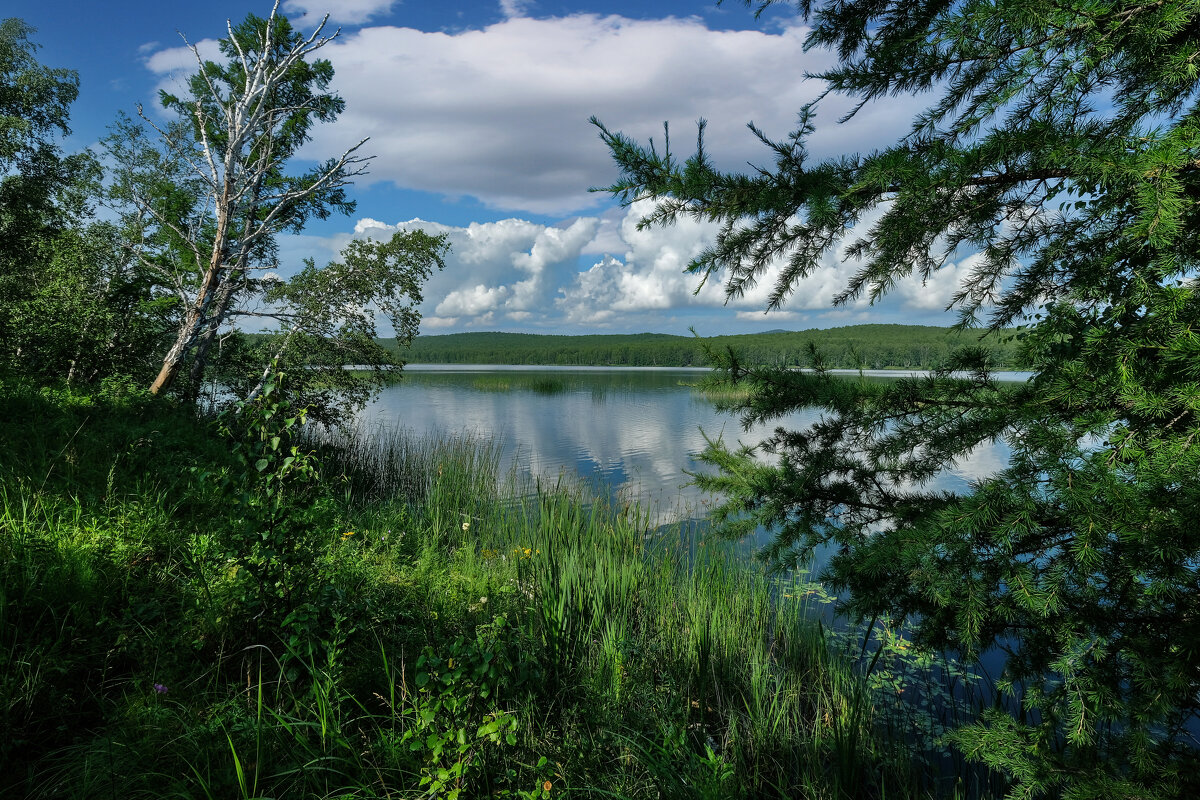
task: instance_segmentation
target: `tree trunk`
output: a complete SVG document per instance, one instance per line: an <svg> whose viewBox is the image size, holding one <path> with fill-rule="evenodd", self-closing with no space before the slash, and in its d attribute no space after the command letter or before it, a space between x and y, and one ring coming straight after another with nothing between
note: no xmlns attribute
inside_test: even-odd
<svg viewBox="0 0 1200 800"><path fill-rule="evenodd" d="M192 364L189 373L189 385L187 389L187 398L192 399L198 395L211 346L217 335L219 329L230 309L236 292L236 284L242 275L242 270L233 270L220 287L214 302L215 310L208 315L208 322L197 333Z"/></svg>
<svg viewBox="0 0 1200 800"><path fill-rule="evenodd" d="M221 276L227 245L231 185L226 181L223 187L221 199L217 206L217 222L210 262L195 301L186 314L175 341L165 357L160 371L150 387L150 392L156 395L171 386L187 353L195 344L197 336L204 323L215 293L222 285Z"/></svg>

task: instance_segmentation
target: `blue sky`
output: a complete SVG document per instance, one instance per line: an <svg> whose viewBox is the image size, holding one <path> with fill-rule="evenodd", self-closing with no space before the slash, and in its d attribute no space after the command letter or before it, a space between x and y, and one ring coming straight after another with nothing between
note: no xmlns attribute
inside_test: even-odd
<svg viewBox="0 0 1200 800"><path fill-rule="evenodd" d="M327 12L342 34L321 52L336 68L334 87L348 103L337 123L320 128L302 155L324 160L369 135L370 172L353 189L357 213L313 224L301 235L282 238L280 272L287 274L307 256L327 262L354 236L384 237L395 229L419 227L448 234L453 250L446 269L427 286L423 334L485 329L553 333L610 332L729 333L836 326L861 322L951 323L943 309L972 259L951 264L929 283L903 282L882 303L832 310L828 301L855 268L834 251L781 312L763 315L768 280L760 291L727 306L717 283L694 295L696 281L681 270L713 233L712 227L690 222L665 230L636 231L639 209L624 208L587 188L612 182L616 170L587 120L594 113L611 127L643 139L661 136L662 121L669 120L679 150L693 143L695 119L709 119L708 147L720 165L736 169L770 160L744 126L751 120L775 137L789 133L799 107L822 89L802 76L831 62L829 53L801 51L805 31L788 7L775 8L758 20L742 3L686 0L646 3L605 0L439 0L283 0L281 10L307 31ZM195 63L178 33L208 55L230 19L270 12L268 3L98 2L71 4L9 0L2 14L21 17L36 28L42 63L78 70L82 82L67 150L92 146L118 112L153 107L157 89L174 85ZM911 98L894 98L868 108L846 126L834 122L850 105L836 96L825 101L811 148L818 156L885 145L904 129L919 104Z"/></svg>

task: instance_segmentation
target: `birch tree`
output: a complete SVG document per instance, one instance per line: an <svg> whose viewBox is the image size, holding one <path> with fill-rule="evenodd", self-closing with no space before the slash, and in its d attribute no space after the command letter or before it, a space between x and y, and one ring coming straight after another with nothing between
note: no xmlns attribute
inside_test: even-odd
<svg viewBox="0 0 1200 800"><path fill-rule="evenodd" d="M320 268L309 258L302 270L288 280L267 280L261 297L262 311L247 309L245 313L260 313L279 323L273 333L230 337L223 341L220 357L213 359L213 374L224 390L248 402L258 397L278 370L287 371L287 391L294 406L309 408L309 419L328 425L343 423L403 366L398 356L417 333L424 285L435 269L442 270L447 247L445 235L434 236L419 230L395 232L387 241L351 240L337 259ZM387 347L379 341L378 322L385 319L395 333L396 347Z"/></svg>
<svg viewBox="0 0 1200 800"><path fill-rule="evenodd" d="M332 122L344 108L344 100L327 90L334 72L331 63L312 56L339 34L325 34L325 20L309 36L301 35L278 11L278 0L266 20L251 14L240 24L227 23L227 36L218 43L223 62L206 61L195 44L187 43L198 65L182 94L161 93L162 106L175 117L164 122L138 107L141 124L121 119L106 142L114 166L113 195L123 206L134 249L144 266L158 276L163 291L175 297L179 310L178 326L149 390L157 394L171 387L186 368L185 395L194 397L220 330L247 313L264 314L246 309L269 288L263 279L277 265L275 235L300 230L310 217L325 218L333 211L348 213L355 207L344 190L354 177L363 174L368 158L358 154L365 138L345 152L297 175L286 172L316 122Z"/></svg>

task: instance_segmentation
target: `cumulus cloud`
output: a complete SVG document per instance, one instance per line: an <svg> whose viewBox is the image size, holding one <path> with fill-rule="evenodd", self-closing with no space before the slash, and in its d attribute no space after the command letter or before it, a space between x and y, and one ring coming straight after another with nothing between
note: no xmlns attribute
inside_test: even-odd
<svg viewBox="0 0 1200 800"><path fill-rule="evenodd" d="M638 228L638 223L652 206L642 201L627 208L624 218L616 226L602 226L598 236L619 240L624 246L622 259L610 254L582 272L571 285L562 287L556 302L568 322L583 324L611 321L615 314L663 309L712 309L727 307L734 310L733 318L744 322L793 321L802 318L799 312L830 308L831 300L846 284L858 264L846 259L846 242L827 255L807 279L798 282L784 308L764 315L768 300L783 267L783 259L767 266L756 283L738 298L726 298L722 275L715 275L700 287L700 278L683 270L717 234L717 224L681 218L671 228Z"/></svg>
<svg viewBox="0 0 1200 800"><path fill-rule="evenodd" d="M968 278L984 263L982 254L975 253L955 262L949 261L927 279L923 279L916 275L910 276L897 283L896 293L902 297L908 306L923 311L942 311L949 307L954 295Z"/></svg>
<svg viewBox="0 0 1200 800"><path fill-rule="evenodd" d="M828 52L802 50L807 29L793 22L768 30L712 30L699 18L636 19L590 14L537 18L527 15L537 7L523 0L500 0L501 21L485 27L448 32L379 25L344 33L320 52L335 66L334 87L346 101L346 110L336 124L316 126L303 154L322 160L370 136L371 179L450 197L473 197L496 209L558 215L593 209L608 202L607 195L587 192L589 187L608 185L617 177L611 157L587 119L595 114L611 129L663 146L663 120L670 120L674 150L689 153L695 141L694 121L706 117L708 150L722 168L746 169L746 163L767 164L772 154L744 128L751 120L772 137L783 139L794 126L798 109L818 96L823 86L802 76L833 63ZM834 124L851 106L844 97L825 97L811 149L816 156L884 144L912 113L902 101L888 101L865 108L849 125ZM337 4L335 20L358 24L391 9L390 0L352 0ZM196 65L185 47L154 51L145 64L163 77ZM321 11L312 0L288 0L286 11L307 14ZM215 56L215 41L200 42L204 57Z"/></svg>
<svg viewBox="0 0 1200 800"><path fill-rule="evenodd" d="M599 220L585 217L555 226L538 224L516 218L457 227L416 219L391 225L369 218L358 221L352 237L383 240L397 231L421 229L433 235L446 234L450 249L446 269L432 277L425 290L425 324L432 327L477 326L503 321L514 322L546 322L546 309L552 307L558 287L577 273L580 255L584 247L595 236ZM340 249L351 236L337 237L330 249Z"/></svg>
<svg viewBox="0 0 1200 800"><path fill-rule="evenodd" d="M770 161L770 153L743 126L752 120L770 136L784 138L794 125L796 111L823 89L802 75L826 67L832 58L822 51L803 52L806 30L792 22L761 31L711 30L698 17L645 20L587 14L535 19L536 5L522 0L496 0L504 20L482 28L435 32L388 26L365 27L345 34L320 52L335 64L335 88L348 102L337 124L317 127L303 153L323 159L370 135L367 151L375 156L368 179L445 196L475 198L495 209L527 211L556 218L611 203L606 193L588 194L587 187L612 183L617 171L587 118L595 113L612 129L662 145L662 119L672 121L672 148L680 155L692 151L695 119L709 118L707 146L719 167L738 170ZM928 285L903 282L883 305L870 310L862 303L831 312L830 301L846 284L856 265L844 261L844 246L829 253L809 278L797 285L780 313L761 314L781 265L773 265L743 297L727 302L719 280L710 280L697 295L698 279L683 270L717 232L714 225L684 219L671 228L636 229L646 206L635 205L547 225L514 218L455 227L419 220L393 224L365 218L346 236L283 243L288 253L304 248L333 255L350 236L382 236L416 227L448 235L453 248L446 271L431 279L424 308L426 328L445 330L492 325L529 329L605 325L612 329L661 330L669 324L686 329L687 323L673 318L700 312L755 329L814 318L840 323L881 318L880 308L896 319L933 319L971 265L965 260L935 275ZM848 126L831 124L849 108L841 97L823 99L819 130L809 144L814 157L883 144L906 126L911 112L903 101L887 101L865 108ZM145 61L164 89L195 68L195 57L184 47L150 52ZM335 20L358 25L392 9L392 0L354 0L339 5ZM319 9L308 0L287 0L285 11L306 15ZM215 39L197 42L203 57L217 57Z"/></svg>
<svg viewBox="0 0 1200 800"><path fill-rule="evenodd" d="M434 275L425 289L425 330L445 331L470 328L499 327L512 330L566 330L663 331L681 333L702 317L723 330L814 327L872 321L938 323L944 301L955 289L963 271L971 268L970 258L932 276L927 285L904 283L875 307L862 300L832 311L830 302L860 265L844 259L846 243L832 251L807 280L801 281L783 308L765 314L766 295L783 265L774 263L765 273L760 285L739 299L727 301L721 276L714 276L697 292L699 279L683 270L716 232L713 224L684 219L671 228L637 229L648 206L635 203L614 227L606 227L600 217L583 217L551 226L514 218L456 227L417 219L391 224L368 218L359 221L353 234L325 241L330 253L342 248L350 237L382 239L396 231L418 229L447 236L451 248L445 271ZM598 259L591 255L598 237L618 246ZM321 246L307 239L304 246L311 251Z"/></svg>
<svg viewBox="0 0 1200 800"><path fill-rule="evenodd" d="M596 207L606 196L587 193L588 187L612 183L616 169L588 119L595 114L612 129L662 144L662 121L671 120L675 149L688 151L694 142L694 121L709 118L708 144L723 166L742 169L747 161L768 162L771 154L743 127L749 120L781 139L794 127L796 111L821 91L819 83L802 79L805 71L823 68L830 57L822 52L802 52L806 29L793 24L773 31L711 31L699 18L643 20L585 14L540 19L523 16L524 3L508 1L502 7L513 15L493 25L450 33L395 27L368 27L345 36L321 52L336 66L335 87L348 103L338 124L319 127L307 151L315 157L339 152L369 134L373 180L389 180L402 187L452 196L472 196L495 208L559 215ZM897 104L870 111L838 132L836 146L894 136L896 124L909 113ZM830 124L848 108L841 98L828 98Z"/></svg>
<svg viewBox="0 0 1200 800"><path fill-rule="evenodd" d="M399 0L339 0L333 4L311 0L288 0L283 5L283 10L289 14L299 16L298 22L317 22L328 13L331 21L336 24L359 25L375 17L388 14Z"/></svg>

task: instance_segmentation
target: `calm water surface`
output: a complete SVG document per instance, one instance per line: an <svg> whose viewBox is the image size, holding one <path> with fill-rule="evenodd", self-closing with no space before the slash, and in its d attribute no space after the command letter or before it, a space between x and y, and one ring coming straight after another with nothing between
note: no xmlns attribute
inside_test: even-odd
<svg viewBox="0 0 1200 800"><path fill-rule="evenodd" d="M402 382L388 388L363 413L364 422L426 434L468 434L494 438L501 443L504 462L521 477L548 480L580 478L597 491L640 502L661 522L703 518L705 498L690 482L686 472L705 468L696 459L705 446L704 434L731 443L757 444L777 425L796 429L816 420L817 411L802 411L764 427L744 431L736 418L719 412L689 385L702 380L707 370L667 368L512 367L445 365L412 365L406 368ZM1000 469L1007 460L1007 447L999 444L980 447L939 482L950 489Z"/></svg>

